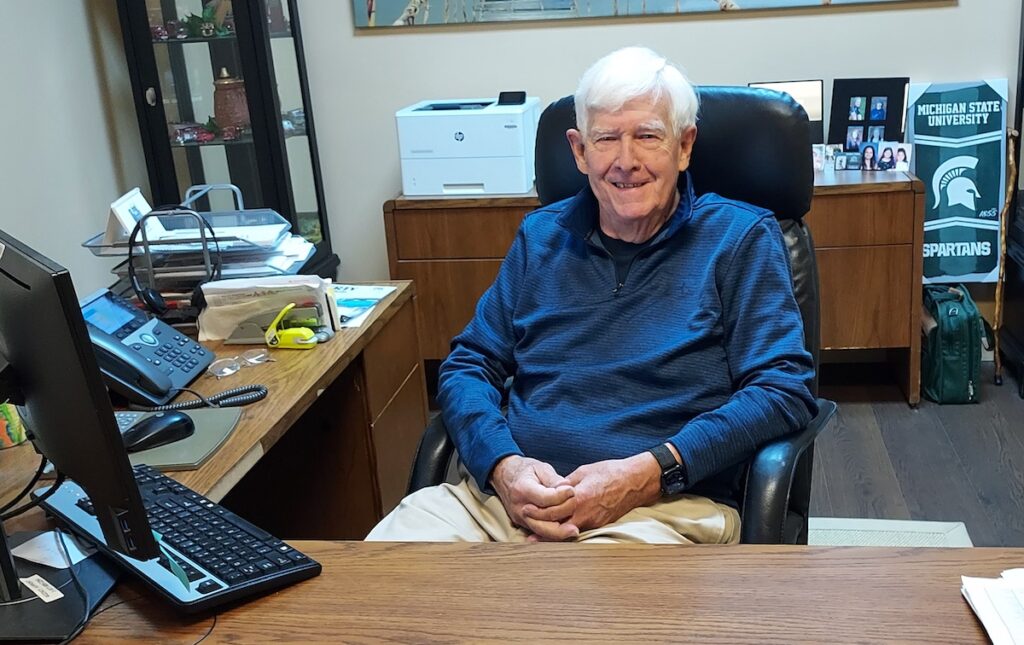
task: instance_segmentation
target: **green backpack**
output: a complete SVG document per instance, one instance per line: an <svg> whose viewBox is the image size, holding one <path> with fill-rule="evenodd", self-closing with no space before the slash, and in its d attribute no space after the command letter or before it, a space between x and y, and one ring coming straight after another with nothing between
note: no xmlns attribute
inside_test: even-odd
<svg viewBox="0 0 1024 645"><path fill-rule="evenodd" d="M924 396L938 403L978 403L979 382L982 342L987 339L986 347L990 344L990 330L965 286L961 284L954 287L943 285L925 285L924 290L924 307L932 320L925 320L925 336L922 348L922 388Z"/></svg>

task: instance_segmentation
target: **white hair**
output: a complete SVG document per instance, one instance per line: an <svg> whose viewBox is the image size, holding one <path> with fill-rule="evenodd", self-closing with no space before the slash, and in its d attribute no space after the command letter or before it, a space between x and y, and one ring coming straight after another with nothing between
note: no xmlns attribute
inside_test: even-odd
<svg viewBox="0 0 1024 645"><path fill-rule="evenodd" d="M696 124L698 101L697 94L681 69L649 48L634 46L617 50L605 56L592 65L582 76L575 94L575 110L578 129L586 137L590 114L595 111L617 112L629 101L640 98L649 97L656 103L664 97L668 99L670 126L675 136L680 136L684 130Z"/></svg>

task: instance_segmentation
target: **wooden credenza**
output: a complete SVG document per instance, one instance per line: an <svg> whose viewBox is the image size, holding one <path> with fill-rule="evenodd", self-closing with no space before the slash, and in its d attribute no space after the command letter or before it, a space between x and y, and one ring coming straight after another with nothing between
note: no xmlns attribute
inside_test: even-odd
<svg viewBox="0 0 1024 645"><path fill-rule="evenodd" d="M885 349L909 402L915 406L920 400L920 325L924 187L918 179L906 173L842 171L815 174L815 197L806 219L815 241L821 296L821 345L824 350ZM423 360L440 361L447 355L451 338L463 329L472 316L479 296L490 286L525 214L539 206L536 195L517 197L477 198L410 198L401 196L383 206L391 278L414 280L419 300L419 335Z"/></svg>

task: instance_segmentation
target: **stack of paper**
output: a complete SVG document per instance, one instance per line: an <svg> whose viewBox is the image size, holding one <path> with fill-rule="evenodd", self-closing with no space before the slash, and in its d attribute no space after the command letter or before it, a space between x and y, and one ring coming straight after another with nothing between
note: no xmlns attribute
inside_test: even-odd
<svg viewBox="0 0 1024 645"><path fill-rule="evenodd" d="M1024 645L1024 569L1018 568L1004 571L999 579L976 578L963 576L961 592L983 624L994 645Z"/></svg>
<svg viewBox="0 0 1024 645"><path fill-rule="evenodd" d="M185 288L189 290L197 283L206 279L208 271L203 258L204 242L214 261L221 265L220 278L233 278L296 274L315 251L314 245L303 237L290 234L291 224L270 208L200 213L183 209L175 209L164 214L155 213L136 187L112 204L105 232L89 239L83 244L98 256L125 256L130 234L140 220L148 215L144 226L155 269L155 286L163 291ZM137 266L144 266L142 239L139 235L135 251ZM123 263L112 270L121 278L127 277L127 263Z"/></svg>
<svg viewBox="0 0 1024 645"><path fill-rule="evenodd" d="M227 339L239 324L268 312L276 313L292 302L298 307L315 306L324 312L322 323L337 331L339 317L331 287L331 281L316 276L298 275L212 281L202 286L206 306L199 316L199 341L221 340Z"/></svg>

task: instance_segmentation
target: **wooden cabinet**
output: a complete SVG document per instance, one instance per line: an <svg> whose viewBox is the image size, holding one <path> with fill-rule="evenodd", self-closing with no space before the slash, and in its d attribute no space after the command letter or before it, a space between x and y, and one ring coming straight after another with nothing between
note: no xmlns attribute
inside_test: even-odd
<svg viewBox="0 0 1024 645"><path fill-rule="evenodd" d="M442 199L400 198L384 203L384 213L390 273L415 282L418 296L421 355L424 360L440 360L448 355L450 339L463 329L473 315L478 298L492 283L524 215L540 205L535 197L478 199L472 198Z"/></svg>
<svg viewBox="0 0 1024 645"><path fill-rule="evenodd" d="M905 173L844 171L815 175L815 197L806 219L814 238L819 271L821 316L821 345L824 350L886 349L902 386L910 404L919 402L920 323L924 188L920 181ZM384 213L391 279L410 279L416 282L420 310L419 335L423 360L440 361L447 355L451 338L463 329L473 314L477 299L490 285L524 215L540 205L535 196L526 197L422 199L401 197L384 203Z"/></svg>
<svg viewBox="0 0 1024 645"><path fill-rule="evenodd" d="M924 186L916 177L903 173L842 171L828 174L816 173L815 193L810 212L804 217L815 242L819 276L821 325L820 341L822 350L885 349L909 404L916 405L920 399L920 330L924 204Z"/></svg>

